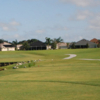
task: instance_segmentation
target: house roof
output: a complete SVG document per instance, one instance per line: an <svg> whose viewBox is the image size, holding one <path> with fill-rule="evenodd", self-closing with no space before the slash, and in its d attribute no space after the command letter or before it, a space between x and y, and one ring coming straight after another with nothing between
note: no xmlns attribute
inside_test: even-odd
<svg viewBox="0 0 100 100"><path fill-rule="evenodd" d="M5 47L15 47L12 45L2 45Z"/></svg>
<svg viewBox="0 0 100 100"><path fill-rule="evenodd" d="M5 47L9 48L10 47L14 47L11 43L5 42L1 43L0 44L0 48L7 48Z"/></svg>
<svg viewBox="0 0 100 100"><path fill-rule="evenodd" d="M95 39L89 40L92 42L98 44L98 39L94 38Z"/></svg>
<svg viewBox="0 0 100 100"><path fill-rule="evenodd" d="M4 45L11 45L11 43L5 42L1 43Z"/></svg>
<svg viewBox="0 0 100 100"><path fill-rule="evenodd" d="M29 45L32 46L37 47L35 46L39 47L43 46L42 47L47 45L45 43L40 41L35 41L37 42L33 42L33 43Z"/></svg>
<svg viewBox="0 0 100 100"><path fill-rule="evenodd" d="M81 40L75 43L75 45L86 45L88 43L90 45L94 45L96 44L88 40L84 39Z"/></svg>

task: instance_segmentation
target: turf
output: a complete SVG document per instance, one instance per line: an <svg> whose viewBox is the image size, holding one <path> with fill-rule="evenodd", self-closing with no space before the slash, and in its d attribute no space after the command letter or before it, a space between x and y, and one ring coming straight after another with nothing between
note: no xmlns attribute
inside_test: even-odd
<svg viewBox="0 0 100 100"><path fill-rule="evenodd" d="M85 58L88 59L100 59L100 49L69 49L67 50L58 50L30 51L26 51L6 52L0 52L0 62L17 61L37 60L40 59L40 61L36 62L36 65L30 68L29 68L9 69L5 71L0 71L0 100L100 100L100 95L99 97L100 91L100 61L90 61L80 60ZM68 56L64 54L75 54L78 55L74 58L67 60L62 59Z"/></svg>

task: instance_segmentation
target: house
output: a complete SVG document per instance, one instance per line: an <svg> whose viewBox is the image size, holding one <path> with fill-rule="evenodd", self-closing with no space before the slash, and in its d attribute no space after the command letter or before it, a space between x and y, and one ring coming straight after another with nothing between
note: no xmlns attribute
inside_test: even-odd
<svg viewBox="0 0 100 100"><path fill-rule="evenodd" d="M99 44L98 39L95 38L91 40L90 41L94 43Z"/></svg>
<svg viewBox="0 0 100 100"><path fill-rule="evenodd" d="M0 51L15 51L15 47L10 43L6 42L2 42L4 43L0 43Z"/></svg>
<svg viewBox="0 0 100 100"><path fill-rule="evenodd" d="M61 42L63 43L57 43L56 45L56 49L67 49L67 43Z"/></svg>
<svg viewBox="0 0 100 100"><path fill-rule="evenodd" d="M21 49L23 45L22 44L18 44L17 46L17 50L21 50Z"/></svg>
<svg viewBox="0 0 100 100"><path fill-rule="evenodd" d="M30 46L29 50L46 50L51 49L51 46L50 45L46 45L45 43L38 40L39 41L36 41L30 44Z"/></svg>
<svg viewBox="0 0 100 100"><path fill-rule="evenodd" d="M75 48L87 48L87 44L89 48L97 48L97 44L85 39L83 39L75 43Z"/></svg>

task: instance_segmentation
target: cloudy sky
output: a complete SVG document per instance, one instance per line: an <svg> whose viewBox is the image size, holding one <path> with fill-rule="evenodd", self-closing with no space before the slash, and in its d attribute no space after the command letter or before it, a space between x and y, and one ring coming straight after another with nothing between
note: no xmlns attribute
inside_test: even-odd
<svg viewBox="0 0 100 100"><path fill-rule="evenodd" d="M55 38L62 37L66 43L67 42L77 41L84 38L90 40L93 38L95 38L100 39L100 0L0 0L0 38L3 39L10 41L16 40L17 39L18 41L22 40L35 38L41 40L41 41L45 41L45 37Z"/></svg>

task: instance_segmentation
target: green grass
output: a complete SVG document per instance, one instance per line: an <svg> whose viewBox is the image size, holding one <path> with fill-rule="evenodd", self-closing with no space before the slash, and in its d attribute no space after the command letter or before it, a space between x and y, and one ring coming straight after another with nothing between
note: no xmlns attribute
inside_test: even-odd
<svg viewBox="0 0 100 100"><path fill-rule="evenodd" d="M36 60L41 59L41 60L36 62L35 66L28 68L10 69L7 68L12 67L10 66L5 67L8 69L9 70L4 71L0 71L0 90L1 88L0 95L0 100L100 100L100 95L99 97L100 91L100 61L91 61L79 60L84 58L89 59L100 59L100 49L70 49L66 50L61 50L33 51L25 51L5 52L0 52L0 62L17 61L21 61ZM62 59L68 56L64 54L77 54L77 56L72 59L66 60Z"/></svg>

